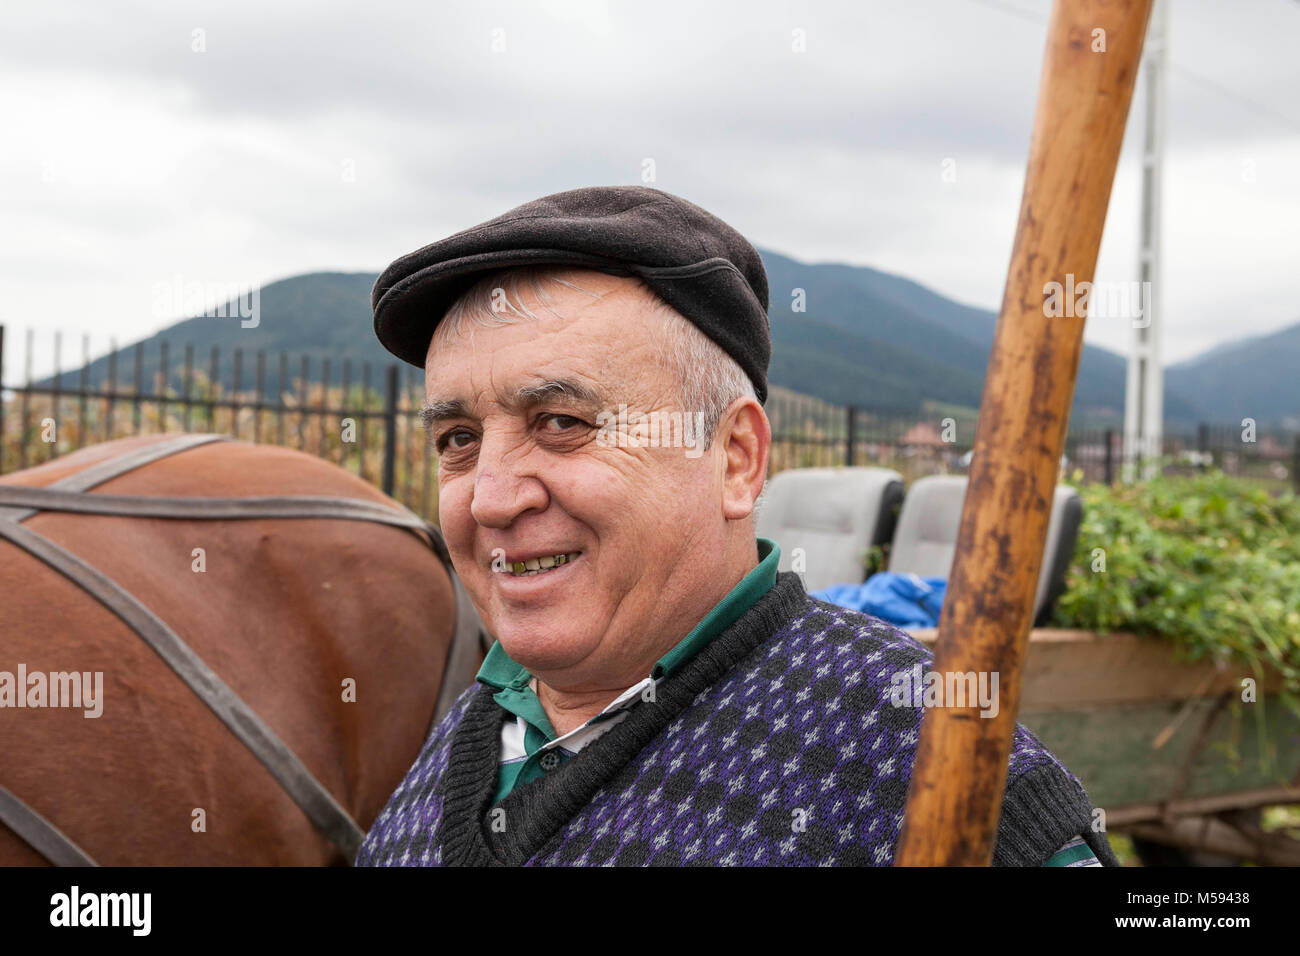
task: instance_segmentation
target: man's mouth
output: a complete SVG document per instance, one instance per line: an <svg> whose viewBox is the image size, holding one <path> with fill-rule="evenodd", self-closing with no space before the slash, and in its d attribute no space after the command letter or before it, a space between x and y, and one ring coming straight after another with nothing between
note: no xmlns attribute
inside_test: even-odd
<svg viewBox="0 0 1300 956"><path fill-rule="evenodd" d="M505 570L513 576L529 576L543 574L574 561L582 553L579 551L531 558L508 563Z"/></svg>

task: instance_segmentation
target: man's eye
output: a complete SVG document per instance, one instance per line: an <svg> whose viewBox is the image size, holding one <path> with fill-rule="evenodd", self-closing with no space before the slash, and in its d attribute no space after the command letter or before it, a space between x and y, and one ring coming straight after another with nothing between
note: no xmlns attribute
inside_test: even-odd
<svg viewBox="0 0 1300 956"><path fill-rule="evenodd" d="M436 443L438 450L442 451L447 448L458 450L463 448L474 439L473 433L464 429L454 429L441 436Z"/></svg>
<svg viewBox="0 0 1300 956"><path fill-rule="evenodd" d="M575 417L561 414L549 414L543 418L543 424L546 430L554 431L563 431L578 427L585 427L585 422Z"/></svg>

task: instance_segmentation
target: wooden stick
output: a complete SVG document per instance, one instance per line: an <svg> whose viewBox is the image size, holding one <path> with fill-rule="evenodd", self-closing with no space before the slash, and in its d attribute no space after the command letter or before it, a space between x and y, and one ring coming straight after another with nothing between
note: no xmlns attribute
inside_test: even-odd
<svg viewBox="0 0 1300 956"><path fill-rule="evenodd" d="M1148 823L1134 825L1127 829L1130 835L1165 845L1217 854L1233 858L1249 860L1268 866L1300 866L1300 842L1283 833L1258 833L1246 831L1213 817L1189 817L1168 824Z"/></svg>
<svg viewBox="0 0 1300 956"><path fill-rule="evenodd" d="M898 865L987 865L991 862L1020 690L1020 680L1045 540L1082 346L1083 318L1078 311L1081 282L1091 283L1152 0L1057 0L1053 9L1016 238L984 390L954 562L941 617L934 669L941 673L998 674L999 707L995 717L980 718L980 707L930 707L924 717L897 857ZM1046 285L1060 283L1063 315L1049 317Z"/></svg>
<svg viewBox="0 0 1300 956"><path fill-rule="evenodd" d="M1112 831L1122 829L1137 823L1175 819L1182 816L1219 813L1226 810L1252 808L1276 804L1300 803L1300 786L1281 786L1238 791L1158 803L1136 804L1109 809L1107 813L1107 824Z"/></svg>

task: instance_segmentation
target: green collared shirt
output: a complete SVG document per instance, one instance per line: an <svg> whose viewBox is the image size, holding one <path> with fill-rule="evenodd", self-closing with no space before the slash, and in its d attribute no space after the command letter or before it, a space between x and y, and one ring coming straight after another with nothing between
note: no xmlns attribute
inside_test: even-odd
<svg viewBox="0 0 1300 956"><path fill-rule="evenodd" d="M477 680L497 689L494 700L517 719L504 723L498 783L494 801L499 801L516 787L542 776L606 731L641 699L652 699L649 688L676 671L738 619L775 584L780 556L779 546L769 539L757 538L759 563L676 645L657 661L648 677L627 690L589 722L560 738L556 733L534 689L532 674L510 658L498 641L493 645L477 675Z"/></svg>

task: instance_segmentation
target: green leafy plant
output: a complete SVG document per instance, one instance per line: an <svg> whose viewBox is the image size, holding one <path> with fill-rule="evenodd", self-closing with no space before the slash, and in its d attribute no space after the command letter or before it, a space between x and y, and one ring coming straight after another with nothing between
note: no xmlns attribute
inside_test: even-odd
<svg viewBox="0 0 1300 956"><path fill-rule="evenodd" d="M1256 485L1214 471L1192 476L1160 477L1128 485L1077 484L1085 509L1065 592L1054 609L1056 626L1161 635L1177 644L1186 659L1219 661L1246 666L1260 679L1268 667L1283 675L1283 702L1300 714L1300 499L1290 493L1274 496Z"/></svg>
<svg viewBox="0 0 1300 956"><path fill-rule="evenodd" d="M888 554L889 544L882 545L872 545L861 554L865 573L864 580L875 574L886 570L888 565Z"/></svg>

